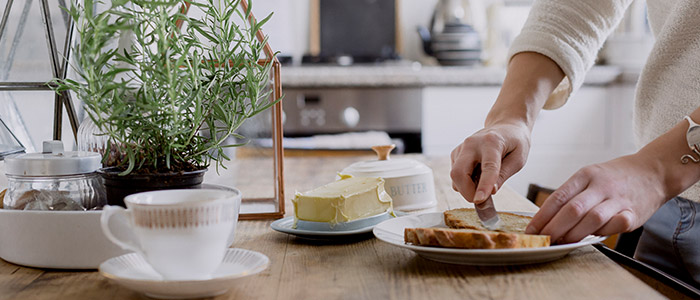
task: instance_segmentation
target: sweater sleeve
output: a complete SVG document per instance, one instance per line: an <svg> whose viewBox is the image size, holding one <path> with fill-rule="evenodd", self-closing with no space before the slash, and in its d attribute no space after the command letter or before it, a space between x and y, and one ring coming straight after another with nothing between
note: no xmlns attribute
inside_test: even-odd
<svg viewBox="0 0 700 300"><path fill-rule="evenodd" d="M615 28L622 18L626 9L633 0L536 0L533 6L524 27L511 46L508 56L508 62L516 54L522 52L535 52L546 56L553 60L565 72L565 77L548 99L544 107L546 109L555 109L563 105L572 93L582 85L586 73L593 65L598 51L607 37Z"/></svg>

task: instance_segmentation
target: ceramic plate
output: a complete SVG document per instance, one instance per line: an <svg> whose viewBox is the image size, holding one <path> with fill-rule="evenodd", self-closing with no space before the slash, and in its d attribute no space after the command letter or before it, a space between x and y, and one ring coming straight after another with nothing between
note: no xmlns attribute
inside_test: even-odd
<svg viewBox="0 0 700 300"><path fill-rule="evenodd" d="M420 227L446 227L442 212L434 212L415 215L409 215L385 221L377 225L373 230L374 235L380 240L396 246L412 250L424 258L445 263L472 265L511 265L540 263L555 260L563 257L575 249L602 241L606 237L589 236L577 243L538 248L510 249L466 249L444 248L410 245L404 242L404 229ZM530 216L533 213L512 212L518 214Z"/></svg>
<svg viewBox="0 0 700 300"><path fill-rule="evenodd" d="M308 222L300 221L294 229L294 217L292 216L277 220L271 223L271 228L277 231L306 238L317 239L332 239L368 233L378 224L394 217L388 212L376 216L344 223L340 223L334 226L330 226L329 223L321 222Z"/></svg>
<svg viewBox="0 0 700 300"><path fill-rule="evenodd" d="M140 254L132 253L112 258L102 263L99 268L100 273L111 280L132 290L144 293L151 298L170 299L182 299L208 297L219 295L228 291L238 279L261 272L269 266L269 258L263 254L253 251L235 248L228 249L222 263L210 279L202 280L192 280L172 281L164 280L145 260Z"/></svg>

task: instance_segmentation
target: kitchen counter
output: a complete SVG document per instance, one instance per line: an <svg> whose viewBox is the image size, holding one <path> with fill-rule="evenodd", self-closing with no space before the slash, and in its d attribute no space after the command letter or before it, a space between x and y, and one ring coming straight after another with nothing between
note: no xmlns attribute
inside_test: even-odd
<svg viewBox="0 0 700 300"><path fill-rule="evenodd" d="M451 265L427 260L410 251L384 243L368 235L336 242L327 242L303 239L270 230L271 220L239 221L234 247L257 251L269 256L271 265L260 274L236 282L229 292L214 299L495 299L663 299L661 295L592 247L587 246L574 251L562 259L548 263L520 266L486 267ZM4 299L146 299L141 295L112 283L95 272L59 271L27 268L0 261L0 297ZM369 160L371 156L356 157L301 157L285 159L285 182L287 198L296 190L303 191L333 180L337 171L358 160ZM443 157L410 156L428 164L435 171L436 191L439 204L434 210L471 206L451 189L449 174L449 158ZM495 197L496 205L500 210L535 211L534 205L505 186ZM287 201L287 215L292 215L291 203Z"/></svg>
<svg viewBox="0 0 700 300"><path fill-rule="evenodd" d="M281 79L284 88L308 88L371 87L415 87L438 86L497 86L502 84L506 71L502 68L474 67L452 67L422 66L418 63L410 64L400 63L402 64L342 66L282 66ZM584 85L605 85L615 82L622 73L622 69L614 66L594 66L588 73L584 81Z"/></svg>

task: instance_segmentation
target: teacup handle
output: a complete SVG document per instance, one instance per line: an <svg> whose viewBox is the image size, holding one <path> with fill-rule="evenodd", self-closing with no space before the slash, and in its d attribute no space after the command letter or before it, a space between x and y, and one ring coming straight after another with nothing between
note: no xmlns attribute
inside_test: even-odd
<svg viewBox="0 0 700 300"><path fill-rule="evenodd" d="M131 212L122 207L118 206L113 206L107 205L103 207L103 211L100 219L101 223L102 230L107 238L114 243L124 249L140 253L142 252L141 248L137 244L132 241L124 241L116 237L112 232L109 225L109 221L112 216L119 215L123 216L122 220L127 220ZM125 224L128 228L133 230L129 223Z"/></svg>

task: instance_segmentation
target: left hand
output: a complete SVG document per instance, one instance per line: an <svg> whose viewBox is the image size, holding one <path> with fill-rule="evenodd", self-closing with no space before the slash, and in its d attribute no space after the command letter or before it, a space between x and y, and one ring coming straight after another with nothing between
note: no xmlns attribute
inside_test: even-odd
<svg viewBox="0 0 700 300"><path fill-rule="evenodd" d="M604 236L633 230L639 227L650 218L657 209L667 201L662 177L654 167L652 161L638 153L582 168L546 199L542 206L527 228L526 233L550 235L553 243L566 243L577 242L591 234Z"/></svg>

